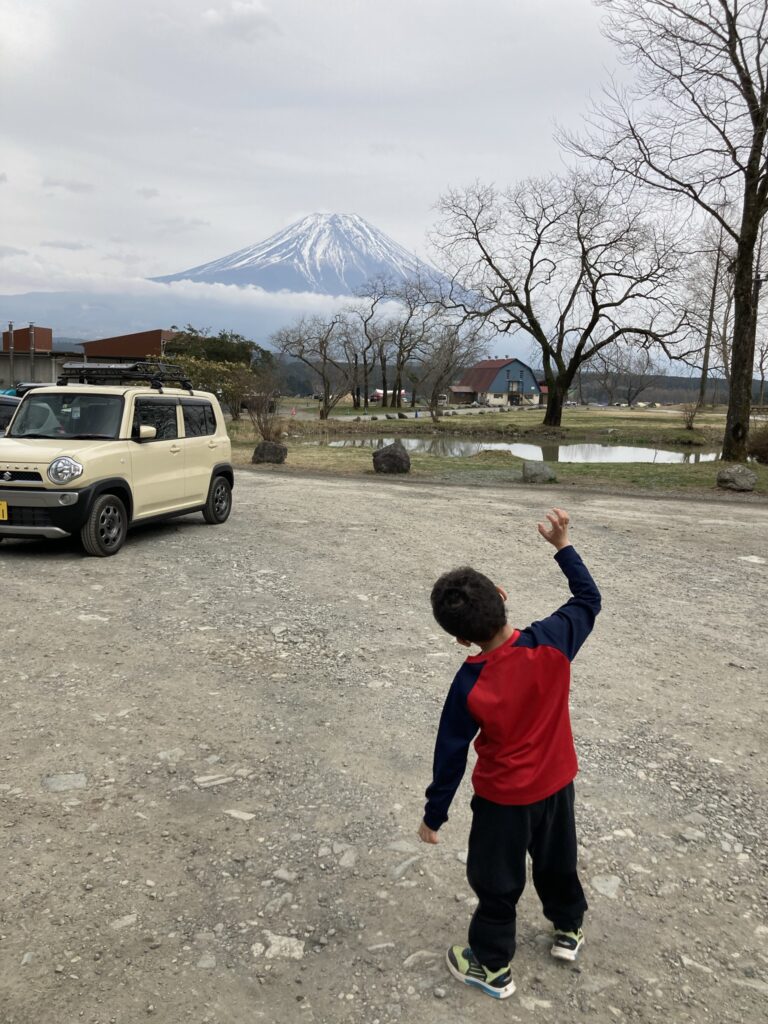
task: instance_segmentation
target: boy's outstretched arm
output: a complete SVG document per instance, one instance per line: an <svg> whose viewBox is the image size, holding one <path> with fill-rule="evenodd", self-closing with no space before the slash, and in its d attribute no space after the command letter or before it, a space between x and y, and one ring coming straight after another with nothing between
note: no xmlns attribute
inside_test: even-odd
<svg viewBox="0 0 768 1024"><path fill-rule="evenodd" d="M545 619L534 623L523 631L523 636L535 646L544 645L555 647L572 660L592 630L597 615L601 609L601 595L591 575L571 543L568 530L570 518L567 512L554 507L547 515L548 524L538 523L538 533L557 549L555 558L567 579L573 597L552 615Z"/></svg>
<svg viewBox="0 0 768 1024"><path fill-rule="evenodd" d="M478 731L478 726L467 710L467 697L477 679L482 665L465 665L461 667L452 684L444 705L436 740L433 764L433 779L426 791L426 802L423 819L418 830L419 837L423 842L436 843L438 830L448 817L448 810L465 771L469 745Z"/></svg>

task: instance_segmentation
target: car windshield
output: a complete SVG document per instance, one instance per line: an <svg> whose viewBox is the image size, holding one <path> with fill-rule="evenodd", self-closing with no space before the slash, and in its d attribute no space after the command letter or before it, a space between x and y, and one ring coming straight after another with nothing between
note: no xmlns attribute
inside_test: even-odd
<svg viewBox="0 0 768 1024"><path fill-rule="evenodd" d="M43 394L31 392L22 401L8 436L19 438L78 439L115 439L118 435L122 415L123 399L116 395L90 394L69 391Z"/></svg>

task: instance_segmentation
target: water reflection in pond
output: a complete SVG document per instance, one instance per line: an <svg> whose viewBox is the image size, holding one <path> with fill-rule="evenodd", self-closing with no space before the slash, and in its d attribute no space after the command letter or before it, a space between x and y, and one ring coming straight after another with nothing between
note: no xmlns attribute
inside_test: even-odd
<svg viewBox="0 0 768 1024"><path fill-rule="evenodd" d="M683 452L634 446L618 446L594 444L550 444L536 445L524 443L471 441L463 438L441 436L420 438L399 438L406 449L411 453L456 457L474 456L484 451L505 451L523 459L537 461L587 463L624 463L628 462L647 463L695 463L713 461L719 457L717 452L687 451ZM329 447L357 447L375 450L393 442L395 438L358 438L329 441Z"/></svg>

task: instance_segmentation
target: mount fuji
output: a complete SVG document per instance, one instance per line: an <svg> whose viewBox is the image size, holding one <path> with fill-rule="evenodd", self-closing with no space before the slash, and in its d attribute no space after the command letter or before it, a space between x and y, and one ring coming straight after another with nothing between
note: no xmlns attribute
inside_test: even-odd
<svg viewBox="0 0 768 1024"><path fill-rule="evenodd" d="M168 283L182 281L259 287L268 292L314 293L320 295L351 295L368 280L383 276L397 280L435 273L433 269L358 215L328 214L315 213L296 222L265 240L213 261L175 274L152 278L155 282Z"/></svg>

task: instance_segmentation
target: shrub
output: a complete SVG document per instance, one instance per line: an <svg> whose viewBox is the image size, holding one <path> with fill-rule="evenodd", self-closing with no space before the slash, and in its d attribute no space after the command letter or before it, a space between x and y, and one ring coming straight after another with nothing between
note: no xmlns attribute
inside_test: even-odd
<svg viewBox="0 0 768 1024"><path fill-rule="evenodd" d="M758 462L762 464L768 465L768 426L762 426L758 429L750 431L747 448L748 455L753 458Z"/></svg>

